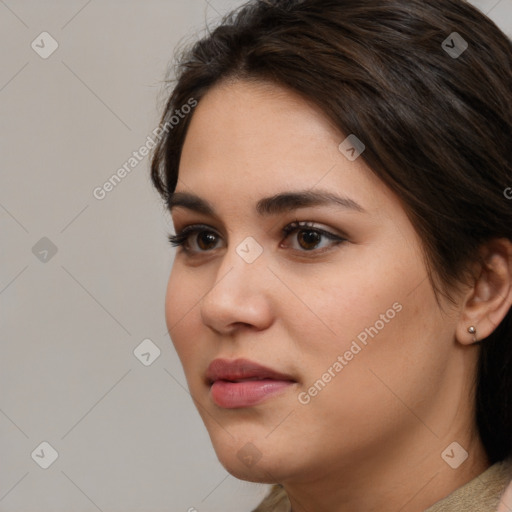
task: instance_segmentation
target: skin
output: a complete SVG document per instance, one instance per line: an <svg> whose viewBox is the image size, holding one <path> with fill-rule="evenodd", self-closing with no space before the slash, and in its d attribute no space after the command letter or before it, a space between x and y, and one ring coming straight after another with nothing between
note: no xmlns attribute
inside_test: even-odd
<svg viewBox="0 0 512 512"><path fill-rule="evenodd" d="M176 191L193 193L208 201L216 209L214 216L178 206L171 209L176 232L196 223L206 224L213 233L213 243L199 245L196 234L189 237L188 254L182 247L177 250L166 297L166 322L183 366L191 393L209 433L219 460L230 473L243 480L284 484L295 512L380 511L422 511L485 470L489 465L473 421L472 385L479 349L466 327L476 325L480 339L490 333L512 304L510 245L500 241L486 253L491 264L488 273L475 269L478 285L462 287L455 296L457 305L437 304L427 273L419 239L398 198L370 171L361 157L351 162L337 148L345 138L314 105L292 92L272 84L232 81L217 85L207 93L195 110L183 149ZM295 377L296 383L282 393L250 408L224 409L213 403L204 375L210 362L216 358L246 358ZM262 217L255 210L256 201L283 191L326 190L352 199L365 209L365 213L332 205L313 206ZM306 406L298 402L298 393L305 392L348 350L358 334L376 323L395 302L403 307ZM339 245L320 237L317 249L303 249L300 232L283 235L282 228L298 219L348 239ZM453 470L440 455L454 440L468 452L468 458ZM254 262L248 264L235 250L250 235L264 250ZM236 453L250 441L262 457L249 468Z"/></svg>

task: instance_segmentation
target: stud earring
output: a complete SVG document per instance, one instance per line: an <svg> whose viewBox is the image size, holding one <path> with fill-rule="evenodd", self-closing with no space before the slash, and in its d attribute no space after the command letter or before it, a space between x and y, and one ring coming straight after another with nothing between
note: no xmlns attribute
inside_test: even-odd
<svg viewBox="0 0 512 512"><path fill-rule="evenodd" d="M476 336L476 328L473 326L471 326L467 328L468 333L469 333L473 335L473 341L475 342L477 341Z"/></svg>

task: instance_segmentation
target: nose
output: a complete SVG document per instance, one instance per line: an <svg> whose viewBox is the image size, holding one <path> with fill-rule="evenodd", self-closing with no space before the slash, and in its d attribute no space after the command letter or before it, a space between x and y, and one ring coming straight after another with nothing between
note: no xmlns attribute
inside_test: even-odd
<svg viewBox="0 0 512 512"><path fill-rule="evenodd" d="M243 327L261 330L268 328L272 323L274 317L272 303L271 274L267 268L263 253L254 261L246 257L243 251L230 247L226 252L222 262L217 269L214 282L210 285L210 289L203 297L200 303L201 318L204 324L219 334L231 334Z"/></svg>

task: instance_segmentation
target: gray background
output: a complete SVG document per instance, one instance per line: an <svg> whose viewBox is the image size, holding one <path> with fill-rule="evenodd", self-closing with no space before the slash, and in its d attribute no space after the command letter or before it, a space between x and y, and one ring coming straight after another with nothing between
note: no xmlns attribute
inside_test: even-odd
<svg viewBox="0 0 512 512"><path fill-rule="evenodd" d="M92 196L94 188L99 187L142 146L159 121L162 80L177 43L189 41L231 8L243 3L235 0L76 0L70 1L0 0L0 35L2 63L0 70L0 233L0 338L0 512L98 511L109 512L212 511L225 512L249 510L265 495L267 487L235 480L218 463L206 431L187 392L183 373L166 330L164 318L164 295L173 254L165 238L172 225L149 181L147 156L101 201ZM481 0L473 2L512 36L512 0ZM45 30L59 43L56 51L44 60L30 45ZM134 354L134 349L147 338L162 352L156 360L151 348L147 367ZM50 450L40 443L48 442L59 456L46 470L39 466L52 460Z"/></svg>

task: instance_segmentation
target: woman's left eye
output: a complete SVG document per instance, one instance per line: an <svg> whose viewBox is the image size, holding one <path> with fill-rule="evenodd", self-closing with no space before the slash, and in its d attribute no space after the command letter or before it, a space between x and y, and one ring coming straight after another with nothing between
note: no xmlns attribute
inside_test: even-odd
<svg viewBox="0 0 512 512"><path fill-rule="evenodd" d="M292 234L296 235L292 238L297 244L291 248L303 252L310 252L316 250L321 249L344 242L346 239L333 233L317 227L314 227L314 224L305 222L294 222L284 227L283 232L288 240Z"/></svg>
<svg viewBox="0 0 512 512"><path fill-rule="evenodd" d="M312 223L295 221L281 229L285 240L292 238L295 243L292 243L291 248L296 251L305 252L312 252L316 250L326 249L330 246L337 245L347 240L347 239L315 226ZM194 225L186 227L175 235L168 234L169 241L173 247L182 247L185 252L195 254L208 252L219 247L220 236L211 228L205 225ZM289 245L281 243L280 247L289 247Z"/></svg>

